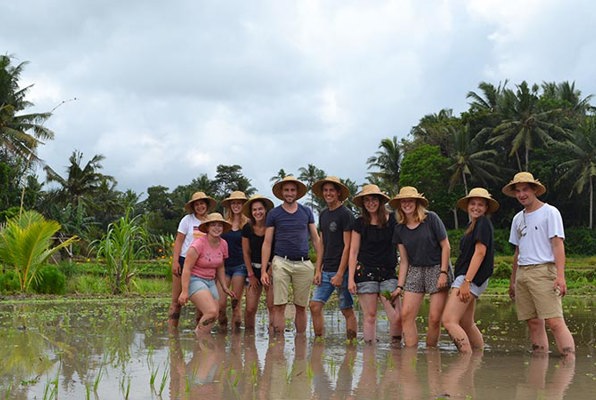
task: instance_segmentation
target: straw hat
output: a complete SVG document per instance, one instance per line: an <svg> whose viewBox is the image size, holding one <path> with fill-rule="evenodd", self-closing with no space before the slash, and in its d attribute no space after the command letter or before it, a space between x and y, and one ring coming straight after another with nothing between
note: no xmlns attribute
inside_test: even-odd
<svg viewBox="0 0 596 400"><path fill-rule="evenodd" d="M219 222L223 223L223 231L224 233L229 231L232 227L230 223L226 221L220 213L214 212L216 213L211 213L207 216L206 220L202 222L199 226L199 230L204 233L207 233L208 228L211 222Z"/></svg>
<svg viewBox="0 0 596 400"><path fill-rule="evenodd" d="M252 204L256 201L260 201L264 203L266 208L267 212L273 208L274 206L273 202L269 199L259 194L256 194L252 196L243 204L242 212L245 216L250 218L251 216L251 210Z"/></svg>
<svg viewBox="0 0 596 400"><path fill-rule="evenodd" d="M519 183L527 183L533 185L536 190L536 196L540 196L546 192L546 188L539 180L535 179L531 173L527 172L518 172L514 177L507 185L502 188L502 192L506 195L510 197L515 197L515 185Z"/></svg>
<svg viewBox="0 0 596 400"><path fill-rule="evenodd" d="M272 189L272 191L276 198L283 200L282 188L284 184L289 182L297 184L297 192L298 190L297 200L303 197L307 193L307 188L305 184L295 178L294 176L288 175L281 180L275 183Z"/></svg>
<svg viewBox="0 0 596 400"><path fill-rule="evenodd" d="M424 207L428 207L429 202L424 196L424 194L418 192L417 188L410 186L405 186L400 189L398 194L389 202L390 206L394 209L398 209L400 205L400 201L403 199L412 199L419 200Z"/></svg>
<svg viewBox="0 0 596 400"><path fill-rule="evenodd" d="M380 199L380 203L383 204L387 203L389 200L389 196L382 192L377 185L371 184L366 184L358 194L353 197L353 203L359 207L363 207L363 199L365 196L374 195L378 196Z"/></svg>
<svg viewBox="0 0 596 400"><path fill-rule="evenodd" d="M235 200L238 200L243 202L243 203L247 201L248 199L243 191L233 191L230 195L230 196L225 199L221 202L222 207L229 207L231 202Z"/></svg>
<svg viewBox="0 0 596 400"><path fill-rule="evenodd" d="M484 188L477 187L470 190L469 194L462 198L457 201L456 206L462 210L467 212L467 208L468 204L470 198L483 198L488 200L488 208L487 213L491 214L495 212L499 209L499 204L496 200L492 198L491 194Z"/></svg>
<svg viewBox="0 0 596 400"><path fill-rule="evenodd" d="M192 213L194 212L193 207L193 203L198 200L204 200L208 202L208 208L207 212L209 212L213 210L217 205L217 204L216 200L202 192L203 191L194 192L190 200L186 203L184 207L185 209L188 213Z"/></svg>
<svg viewBox="0 0 596 400"><path fill-rule="evenodd" d="M327 183L331 183L338 187L340 192L339 197L339 201L345 201L349 196L349 191L348 187L343 184L338 177L332 176L327 176L327 177L318 181L313 184L312 188L312 192L319 198L323 198L323 186Z"/></svg>

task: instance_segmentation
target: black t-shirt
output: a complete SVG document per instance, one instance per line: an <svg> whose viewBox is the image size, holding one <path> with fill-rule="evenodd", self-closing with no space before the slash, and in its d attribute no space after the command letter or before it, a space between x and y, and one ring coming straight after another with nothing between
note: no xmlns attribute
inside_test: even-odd
<svg viewBox="0 0 596 400"><path fill-rule="evenodd" d="M402 244L406 247L409 265L416 266L432 266L441 264L441 256L442 250L439 243L447 237L446 227L436 213L428 210L426 219L414 229L409 228L404 224L396 224L393 240L394 244Z"/></svg>
<svg viewBox="0 0 596 400"><path fill-rule="evenodd" d="M246 223L242 229L242 237L248 238L249 242L249 246L251 251L251 262L254 263L261 264L262 259L261 258L262 247L264 240L264 236L260 236L255 233L251 224L252 223ZM271 260L273 257L273 253L271 253Z"/></svg>
<svg viewBox="0 0 596 400"><path fill-rule="evenodd" d="M482 216L476 221L476 225L471 233L462 237L460 243L460 254L455 264L455 276L465 275L469 267L475 248L476 243L479 242L486 246L486 254L475 276L472 280L476 285L480 286L493 274L494 264L494 231L492 223L486 216Z"/></svg>
<svg viewBox="0 0 596 400"><path fill-rule="evenodd" d="M397 264L397 255L395 247L392 241L394 228L397 224L393 213L390 213L387 224L383 227L376 225L364 225L362 217L358 217L355 221L353 230L361 235L360 246L358 257L358 261L366 266L375 267L380 267L389 270L395 271Z"/></svg>
<svg viewBox="0 0 596 400"><path fill-rule="evenodd" d="M343 205L334 210L324 209L319 216L319 225L322 235L324 247L323 258L323 270L329 272L337 272L341 259L344 248L344 242L343 238L344 232L352 231L354 217L350 211Z"/></svg>

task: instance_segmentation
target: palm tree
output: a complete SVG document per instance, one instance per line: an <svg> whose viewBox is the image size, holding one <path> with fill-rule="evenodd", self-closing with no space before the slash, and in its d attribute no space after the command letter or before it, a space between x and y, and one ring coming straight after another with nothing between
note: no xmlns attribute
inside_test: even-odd
<svg viewBox="0 0 596 400"><path fill-rule="evenodd" d="M306 205L309 205L313 210L315 209L320 210L314 199L314 195L311 190L311 189L315 182L321 179L325 178L326 175L324 171L318 168L312 164L308 164L306 168L301 166L298 171L299 171L298 179L305 183L310 194L310 202Z"/></svg>
<svg viewBox="0 0 596 400"><path fill-rule="evenodd" d="M478 86L482 93L482 95L472 91L468 92L466 98L472 99L472 103L469 103L471 112L477 111L498 112L500 101L508 81L506 79L503 84L499 83L497 87L490 83L485 82L481 82Z"/></svg>
<svg viewBox="0 0 596 400"><path fill-rule="evenodd" d="M485 144L481 139L482 135L478 134L473 138L467 125L459 128L451 127L448 128L451 133L453 139L454 151L451 156L452 164L448 169L453 172L450 178L449 190L452 191L457 184L462 183L464 187L464 193L468 193L468 177L470 177L472 182L477 182L485 186L489 186L489 182L498 183L498 178L499 166L492 162L497 153L494 149L487 149Z"/></svg>
<svg viewBox="0 0 596 400"><path fill-rule="evenodd" d="M509 156L516 156L519 171L528 170L529 162L529 155L536 145L541 144L546 146L556 143L551 135L556 133L563 137L567 137L567 132L562 128L551 122L550 118L556 110L550 109L545 111L540 108L537 85L533 85L531 89L525 81L517 86L517 92L508 89L504 91L503 104L503 114L504 118L500 124L493 129L493 136L487 143L494 144L502 142L511 144ZM519 154L520 150L524 151L523 166Z"/></svg>
<svg viewBox="0 0 596 400"><path fill-rule="evenodd" d="M402 150L401 146L398 142L397 137L393 136L392 138L388 138L382 139L378 147L380 150L376 151L375 155L367 158L368 169L375 168L379 171L369 172L370 176L375 179L368 179L372 182L373 180L380 183L380 188L385 191L391 196L395 195L398 191L398 186L400 174L402 155Z"/></svg>
<svg viewBox="0 0 596 400"><path fill-rule="evenodd" d="M19 89L19 79L24 67L27 63L23 62L15 66L11 65L11 57L3 54L0 58L0 145L11 153L30 162L31 161L39 161L36 151L38 146L43 143L42 140L53 139L54 133L42 124L51 116L51 112L23 114L22 111L33 105L25 99L27 92L33 85Z"/></svg>
<svg viewBox="0 0 596 400"><path fill-rule="evenodd" d="M274 182L273 183L280 181L284 178L289 175L293 175L291 173L287 174L283 168L281 168L276 175L275 175L270 178L270 182Z"/></svg>
<svg viewBox="0 0 596 400"><path fill-rule="evenodd" d="M58 200L66 203L70 203L75 206L87 196L94 195L103 183L115 182L113 177L99 173L98 170L104 168L101 164L105 157L102 155L96 155L83 166L81 165L83 156L82 152L75 149L69 159L70 164L67 168L68 176L65 178L61 176L50 167L46 165L44 169L46 172L48 182L57 182L62 187L56 191Z"/></svg>
<svg viewBox="0 0 596 400"><path fill-rule="evenodd" d="M596 178L596 116L589 116L584 121L573 133L572 139L558 145L560 149L570 155L572 159L562 163L559 167L563 172L558 181L559 184L563 182L574 182L570 196L574 188L578 194L583 192L587 185L589 189L589 228L593 229L594 181Z"/></svg>

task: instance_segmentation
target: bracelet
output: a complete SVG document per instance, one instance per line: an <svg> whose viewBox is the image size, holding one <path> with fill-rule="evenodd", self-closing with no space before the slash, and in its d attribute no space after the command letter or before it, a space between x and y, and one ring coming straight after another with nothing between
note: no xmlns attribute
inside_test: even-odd
<svg viewBox="0 0 596 400"><path fill-rule="evenodd" d="M397 289L399 289L403 291L404 289L404 287L399 285L398 284Z"/></svg>
<svg viewBox="0 0 596 400"><path fill-rule="evenodd" d="M444 274L448 275L448 272L446 271L441 270L440 273L440 274Z"/></svg>
<svg viewBox="0 0 596 400"><path fill-rule="evenodd" d="M250 277L254 277L256 275L253 273L249 273L248 275L249 279Z"/></svg>
<svg viewBox="0 0 596 400"><path fill-rule="evenodd" d="M472 282L472 281L466 278L464 278L464 281L468 283L469 284L473 283Z"/></svg>

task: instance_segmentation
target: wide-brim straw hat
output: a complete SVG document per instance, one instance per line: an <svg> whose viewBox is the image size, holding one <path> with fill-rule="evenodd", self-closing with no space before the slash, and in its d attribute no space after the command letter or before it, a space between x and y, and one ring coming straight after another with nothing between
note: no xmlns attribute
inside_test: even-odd
<svg viewBox="0 0 596 400"><path fill-rule="evenodd" d="M251 218L252 214L251 215L251 210L252 204L256 201L260 201L264 203L267 212L273 208L274 207L274 203L269 199L259 194L255 194L248 199L247 202L243 204L242 213L247 217Z"/></svg>
<svg viewBox="0 0 596 400"><path fill-rule="evenodd" d="M491 214L495 212L499 209L500 205L491 195L486 189L478 187L471 189L468 195L462 198L457 201L457 207L462 210L467 212L467 208L468 204L470 198L482 198L488 200L488 206L487 213Z"/></svg>
<svg viewBox="0 0 596 400"><path fill-rule="evenodd" d="M536 190L536 196L540 196L546 192L546 188L539 180L535 179L531 173L527 172L518 172L514 177L509 183L502 188L502 192L506 195L510 197L515 197L515 185L519 183L526 183L530 184L534 186Z"/></svg>
<svg viewBox="0 0 596 400"><path fill-rule="evenodd" d="M380 203L383 204L387 203L389 200L389 196L382 192L377 185L372 184L368 184L363 186L362 191L355 195L353 199L353 203L359 207L363 208L363 200L365 196L374 195L380 197Z"/></svg>
<svg viewBox="0 0 596 400"><path fill-rule="evenodd" d="M199 191L194 193L189 201L184 206L185 210L189 213L194 213L193 203L198 200L203 200L208 202L208 208L207 212L213 211L217 205L217 201L203 192Z"/></svg>
<svg viewBox="0 0 596 400"><path fill-rule="evenodd" d="M415 187L409 186L405 186L400 189L398 194L389 202L390 206L394 209L398 209L400 206L400 201L403 199L414 199L420 202L424 207L428 207L429 201L425 198L423 193L419 193Z"/></svg>
<svg viewBox="0 0 596 400"><path fill-rule="evenodd" d="M207 233L208 228L211 222L219 222L223 223L223 229L224 233L229 231L230 229L231 231L232 225L227 221L226 221L220 213L214 212L216 213L212 213L208 214L207 218L199 225L199 230L204 233Z"/></svg>
<svg viewBox="0 0 596 400"><path fill-rule="evenodd" d="M338 177L332 176L327 176L327 177L318 181L313 184L312 188L312 192L319 198L323 198L323 186L327 183L332 183L338 188L340 192L339 197L339 201L344 201L349 197L350 193L348 187L343 184Z"/></svg>
<svg viewBox="0 0 596 400"><path fill-rule="evenodd" d="M296 201L301 198L307 193L307 188L305 184L295 178L294 176L288 175L281 180L275 183L272 189L272 191L275 197L283 201L284 200L282 190L284 184L289 183L295 183L297 186L297 191L298 193Z"/></svg>
<svg viewBox="0 0 596 400"><path fill-rule="evenodd" d="M230 195L230 196L223 200L221 202L222 207L229 207L231 202L235 200L238 200L244 202L248 201L248 199L245 193L241 191L233 191Z"/></svg>

